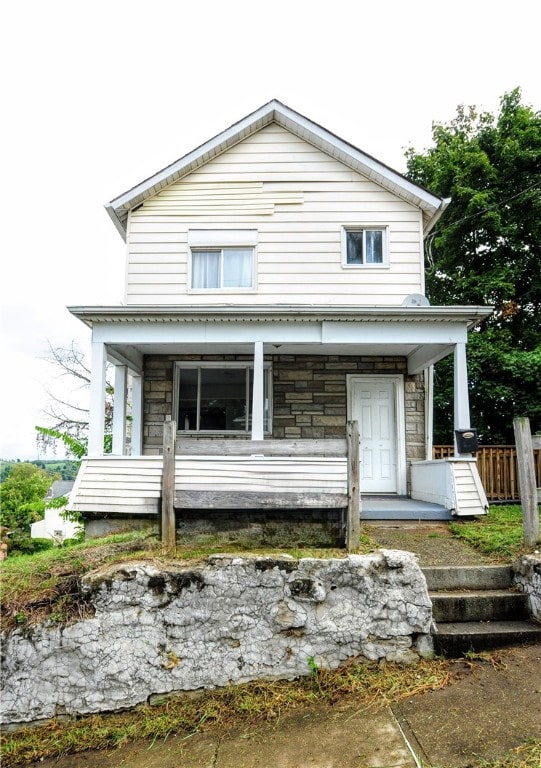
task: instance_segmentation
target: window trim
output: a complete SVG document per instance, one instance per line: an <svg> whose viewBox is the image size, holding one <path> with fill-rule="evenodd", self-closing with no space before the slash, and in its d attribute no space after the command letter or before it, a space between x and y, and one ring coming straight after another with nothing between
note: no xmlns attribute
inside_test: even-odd
<svg viewBox="0 0 541 768"><path fill-rule="evenodd" d="M242 361L175 361L173 379L173 398L172 409L173 417L177 423L177 434L184 436L225 436L236 435L249 436L251 432L251 426L249 421L245 430L203 430L199 429L179 430L178 425L179 397L180 373L182 369L214 369L235 368L254 369L254 364L252 360L244 360ZM273 386L272 365L271 361L264 361L264 374L267 378L268 417L267 426L264 431L264 435L272 435L273 395ZM198 397L197 408L199 414L200 406L200 392L198 388Z"/></svg>
<svg viewBox="0 0 541 768"><path fill-rule="evenodd" d="M187 293L193 294L244 293L254 293L257 289L257 252L258 230L254 229L238 230L218 229L190 229L188 233L188 258ZM222 252L229 249L251 249L252 257L251 286L227 287L220 286L216 288L194 288L192 284L193 278L193 253L200 251L218 250ZM220 278L223 281L223 254L221 260L222 267Z"/></svg>
<svg viewBox="0 0 541 768"><path fill-rule="evenodd" d="M387 269L390 267L389 246L389 226L376 223L368 223L360 225L358 224L352 225L343 225L341 229L341 254L342 268L347 269L360 269L364 270L371 269ZM363 232L368 230L376 230L382 232L382 263L376 263L349 264L347 261L347 235L351 232Z"/></svg>
<svg viewBox="0 0 541 768"><path fill-rule="evenodd" d="M255 289L255 247L251 246L203 246L190 249L190 268L189 293L252 293ZM240 250L251 251L251 286L238 286L226 287L223 285L224 277L224 259L223 254L230 250ZM193 255L200 252L213 252L220 253L220 272L219 277L222 284L216 287L208 288L196 288L192 286L193 274Z"/></svg>

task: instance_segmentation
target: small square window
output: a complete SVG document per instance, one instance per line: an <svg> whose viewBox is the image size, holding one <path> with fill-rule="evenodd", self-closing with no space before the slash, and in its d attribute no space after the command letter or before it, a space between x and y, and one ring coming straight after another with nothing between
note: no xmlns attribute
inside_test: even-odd
<svg viewBox="0 0 541 768"><path fill-rule="evenodd" d="M386 228L365 227L367 228L344 228L344 258L343 262L345 266L386 266L388 262L386 236Z"/></svg>

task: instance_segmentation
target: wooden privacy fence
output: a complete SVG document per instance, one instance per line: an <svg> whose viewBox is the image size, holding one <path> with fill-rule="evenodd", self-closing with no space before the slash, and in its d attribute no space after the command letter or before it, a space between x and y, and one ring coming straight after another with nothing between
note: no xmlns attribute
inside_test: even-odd
<svg viewBox="0 0 541 768"><path fill-rule="evenodd" d="M515 446L494 445L490 446L480 446L476 454L478 470L485 490L486 495L489 501L516 501L520 499L518 477L517 458ZM454 446L440 445L433 448L433 459L442 459L454 456ZM541 449L534 449L534 458L537 483L537 487L541 487Z"/></svg>

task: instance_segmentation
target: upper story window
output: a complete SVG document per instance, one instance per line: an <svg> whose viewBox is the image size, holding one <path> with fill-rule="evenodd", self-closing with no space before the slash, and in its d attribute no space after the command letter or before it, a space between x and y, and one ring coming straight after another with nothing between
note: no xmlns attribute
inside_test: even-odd
<svg viewBox="0 0 541 768"><path fill-rule="evenodd" d="M191 288L196 289L209 289L254 288L254 248L214 248L201 250L192 249L192 281Z"/></svg>
<svg viewBox="0 0 541 768"><path fill-rule="evenodd" d="M344 227L342 231L342 241L343 265L349 267L385 267L389 265L387 234L387 228L366 226L367 227Z"/></svg>
<svg viewBox="0 0 541 768"><path fill-rule="evenodd" d="M190 249L190 289L194 291L211 291L215 290L248 291L255 289L256 277L256 256L257 230L190 230L188 234L188 245Z"/></svg>

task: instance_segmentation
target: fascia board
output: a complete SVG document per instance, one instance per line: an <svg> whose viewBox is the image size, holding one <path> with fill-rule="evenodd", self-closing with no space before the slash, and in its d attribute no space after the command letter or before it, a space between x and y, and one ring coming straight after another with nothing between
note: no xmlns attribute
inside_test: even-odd
<svg viewBox="0 0 541 768"><path fill-rule="evenodd" d="M470 329L492 314L494 308L485 306L391 307L331 307L319 308L311 306L282 305L260 306L206 305L198 307L191 306L184 308L174 305L134 305L127 306L68 307L68 311L91 328L95 324L125 322L129 323L142 322L154 323L199 322L203 320L208 323L236 320L252 322L265 322L269 319L285 323L297 323L322 321L349 322L442 322L463 323Z"/></svg>
<svg viewBox="0 0 541 768"><path fill-rule="evenodd" d="M424 236L426 237L433 229L436 224L451 202L451 197L442 199L439 207L433 216L426 221L424 229Z"/></svg>
<svg viewBox="0 0 541 768"><path fill-rule="evenodd" d="M122 220L118 216L115 208L111 204L107 204L104 206L114 225L117 230L125 242L127 237L127 231Z"/></svg>
<svg viewBox="0 0 541 768"><path fill-rule="evenodd" d="M442 204L442 200L379 161L278 101L272 100L219 134L160 171L111 201L105 207L120 233L125 237L124 218L120 211L126 212L170 184L204 164L273 121L360 173L370 178L391 192L420 208L428 214L428 220L437 213Z"/></svg>
<svg viewBox="0 0 541 768"><path fill-rule="evenodd" d="M442 199L434 195L427 190L412 182L396 171L312 121L281 104L276 110L275 121L283 127L305 139L327 153L348 164L354 161L359 165L355 169L384 186L399 196L410 198L411 203L414 199L419 207L437 210L442 205Z"/></svg>

